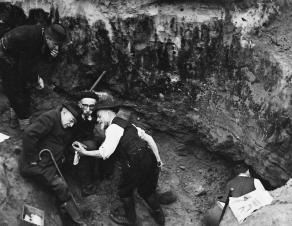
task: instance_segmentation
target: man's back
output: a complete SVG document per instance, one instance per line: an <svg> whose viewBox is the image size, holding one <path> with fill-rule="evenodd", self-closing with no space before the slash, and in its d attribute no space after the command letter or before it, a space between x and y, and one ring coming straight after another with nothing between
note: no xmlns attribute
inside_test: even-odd
<svg viewBox="0 0 292 226"><path fill-rule="evenodd" d="M232 193L232 197L239 197L248 193L255 190L254 182L254 178L242 176L236 176L236 177L229 181L226 186L226 193L228 193L229 189L232 188L234 189Z"/></svg>
<svg viewBox="0 0 292 226"><path fill-rule="evenodd" d="M42 27L38 25L22 25L11 30L4 34L2 38L2 46L6 53L10 55L17 55L21 53L32 56L39 55L41 55L41 49L43 44L44 44Z"/></svg>

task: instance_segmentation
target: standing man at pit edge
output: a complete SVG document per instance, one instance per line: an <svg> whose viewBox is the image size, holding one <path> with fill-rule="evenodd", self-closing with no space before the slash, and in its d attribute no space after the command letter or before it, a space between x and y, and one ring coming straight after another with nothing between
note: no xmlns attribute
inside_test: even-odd
<svg viewBox="0 0 292 226"><path fill-rule="evenodd" d="M66 40L67 36L65 28L59 24L53 24L47 27L44 27L40 25L22 25L11 30L4 34L0 40L0 74L4 91L10 102L10 127L15 128L19 126L22 131L30 122L30 118L31 114L30 109L30 103L31 101L29 84L39 83L39 89L44 87L43 81L36 71L36 65L42 60L49 60L49 58L55 58L58 56L60 48Z"/></svg>
<svg viewBox="0 0 292 226"><path fill-rule="evenodd" d="M98 150L86 150L83 144L76 142L73 143L73 147L82 155L105 159L109 158L112 154L116 154L117 160L121 162L121 174L120 183L118 189L118 193L125 211L125 216L114 211L110 216L113 221L119 224L133 225L138 225L138 220L136 215L134 199L133 195L136 188L138 189L138 194L143 198L150 208L150 212L155 221L160 225L165 225L165 217L157 196L156 190L159 174L159 168L162 164L156 143L150 135L140 128L117 116L117 113L122 105L113 102L113 103L97 106L97 121L100 127L105 133L105 140L99 148Z"/></svg>
<svg viewBox="0 0 292 226"><path fill-rule="evenodd" d="M61 107L45 112L30 125L24 131L22 140L23 142L23 151L22 151L19 163L20 174L24 177L30 178L52 190L58 199L61 205L61 209L68 213L70 217L75 224L85 226L86 224L81 218L78 208L75 204L72 194L70 193L68 185L58 170L63 166L65 150L71 145L74 135L74 128L71 128L76 124L81 112L80 107L75 103L64 103Z"/></svg>

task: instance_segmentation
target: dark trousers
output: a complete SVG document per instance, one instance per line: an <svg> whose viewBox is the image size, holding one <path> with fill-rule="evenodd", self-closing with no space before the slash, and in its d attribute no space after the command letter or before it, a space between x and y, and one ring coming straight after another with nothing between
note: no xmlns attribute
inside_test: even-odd
<svg viewBox="0 0 292 226"><path fill-rule="evenodd" d="M126 198L132 196L135 189L137 188L138 193L142 198L147 199L150 195L155 193L158 181L159 173L159 169L157 166L157 162L155 156L150 149L146 148L138 151L142 152L135 155L129 163L122 163L122 170L121 177L118 189L118 193L120 198Z"/></svg>
<svg viewBox="0 0 292 226"><path fill-rule="evenodd" d="M79 160L79 164L74 167L76 171L76 174L81 185L81 186L85 186L90 184L99 177L99 164L101 160L93 157L85 156L81 156ZM96 150L98 146L96 141L91 140L87 140L80 142L87 146L87 150Z"/></svg>
<svg viewBox="0 0 292 226"><path fill-rule="evenodd" d="M24 177L32 179L38 183L39 183L52 190L57 197L61 203L63 203L69 200L70 200L71 196L67 183L59 176L56 168L55 165L46 166L34 165L36 166L31 166L25 162L24 162L21 158L19 167L20 171L20 174Z"/></svg>
<svg viewBox="0 0 292 226"><path fill-rule="evenodd" d="M78 164L75 168L76 172L76 174L81 185L81 186L85 186L91 184L108 176L113 173L114 163L112 159L104 160L88 156L81 156L81 157ZM87 140L85 141L80 141L87 146L87 150L94 150L98 149L102 142L102 140Z"/></svg>
<svg viewBox="0 0 292 226"><path fill-rule="evenodd" d="M7 61L1 58L0 59L0 75L2 79L2 84L5 95L6 95L10 102L11 107L14 109L19 119L24 119L29 117L31 113L30 112L30 104L31 100L30 95L30 90L27 86L27 80L22 75L25 73L19 73L17 65L17 63L13 64L8 63Z"/></svg>

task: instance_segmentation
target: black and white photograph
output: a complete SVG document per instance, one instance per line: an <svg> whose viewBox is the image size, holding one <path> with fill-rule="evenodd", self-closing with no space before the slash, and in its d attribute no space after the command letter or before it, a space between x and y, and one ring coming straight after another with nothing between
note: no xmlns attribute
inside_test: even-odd
<svg viewBox="0 0 292 226"><path fill-rule="evenodd" d="M292 8L292 0L0 0L0 226L40 225L45 226L292 226Z"/></svg>

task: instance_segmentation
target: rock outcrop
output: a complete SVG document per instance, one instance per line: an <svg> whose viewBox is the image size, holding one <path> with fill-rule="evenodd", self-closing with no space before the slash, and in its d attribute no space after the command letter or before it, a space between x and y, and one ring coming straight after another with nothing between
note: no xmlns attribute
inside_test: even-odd
<svg viewBox="0 0 292 226"><path fill-rule="evenodd" d="M53 77L54 82L68 89L82 89L88 87L102 71L106 70L107 74L101 85L110 89L117 95L142 103L154 103L152 109L160 111L159 117L170 116L164 118L165 125L157 127L179 134L183 132L190 134L209 150L229 157L236 161L243 161L252 166L259 175L269 181L272 186L283 185L292 175L291 162L291 78L289 36L280 31L284 28L289 30L289 1L218 1L190 1L183 3L176 1L64 1L52 1L58 9L62 22L70 32L70 42L65 46L66 54ZM32 1L22 1L22 6L27 14L30 8L40 7L49 12L51 5L50 1ZM167 121L175 119L175 123L170 126Z"/></svg>
<svg viewBox="0 0 292 226"><path fill-rule="evenodd" d="M151 108L154 115L156 110L160 112L151 125L177 135L181 133L189 134L208 150L222 154L236 161L243 161L252 166L261 177L267 179L272 186L283 185L291 176L291 109L290 104L291 94L289 58L289 39L286 35L278 36L278 31L289 14L284 10L290 6L288 1L235 1L228 6L222 2L218 4L211 1L207 4L195 2L180 3L173 1L172 3L144 1L143 4L136 1L120 4L116 1L82 2L59 1L60 16L70 31L72 42L65 61L61 62L61 67L55 78L63 87L87 87L104 69L108 72L102 84L108 86L115 94L145 104L152 103ZM91 7L95 7L94 14Z"/></svg>

